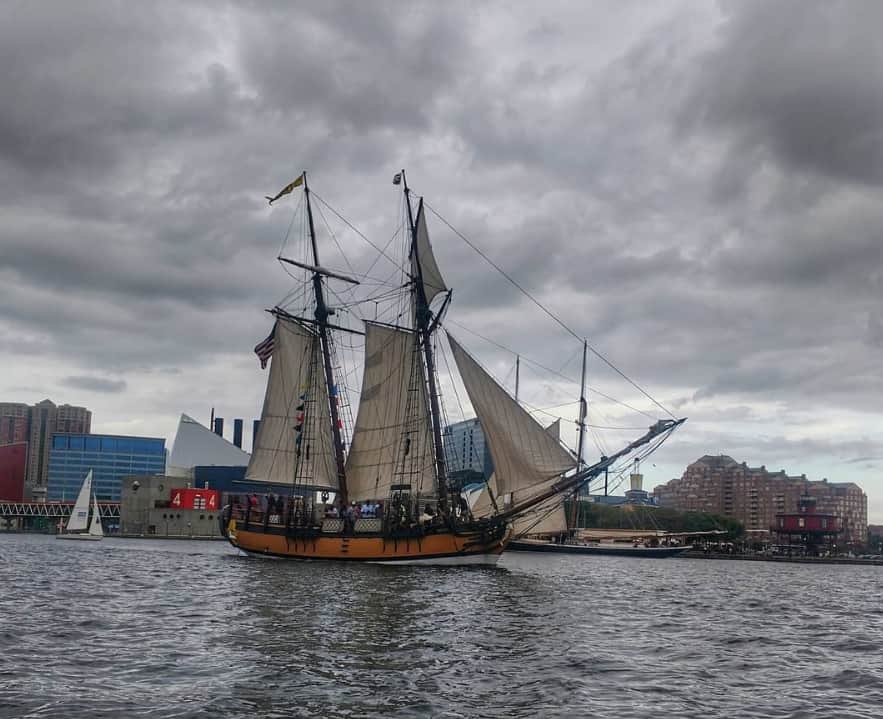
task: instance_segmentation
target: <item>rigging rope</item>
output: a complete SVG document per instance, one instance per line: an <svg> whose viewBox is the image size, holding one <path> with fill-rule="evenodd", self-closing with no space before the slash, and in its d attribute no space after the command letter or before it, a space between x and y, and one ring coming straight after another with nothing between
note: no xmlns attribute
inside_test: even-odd
<svg viewBox="0 0 883 719"><path fill-rule="evenodd" d="M585 338L581 337L523 287L510 275L501 268L465 236L455 228L436 210L424 200L424 205L452 231L489 264L501 274L514 286L541 310L578 341L585 342ZM654 398L642 387L615 366L601 353L590 344L586 342L588 349L614 371L639 391L658 407L673 418L677 417Z"/></svg>

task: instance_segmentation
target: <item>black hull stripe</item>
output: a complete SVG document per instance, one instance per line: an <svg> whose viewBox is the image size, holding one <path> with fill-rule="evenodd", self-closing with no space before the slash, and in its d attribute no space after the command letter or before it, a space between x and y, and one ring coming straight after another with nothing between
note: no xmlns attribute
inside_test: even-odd
<svg viewBox="0 0 883 719"><path fill-rule="evenodd" d="M282 554L244 548L229 540L232 546L240 550L256 556L262 556L301 561L326 561L359 563L372 562L402 562L470 556L490 554L498 554L495 547L489 547L484 551L473 551L431 554L421 554L397 557L387 556L381 556L358 558L344 556L336 557L314 556L304 556L288 554Z"/></svg>

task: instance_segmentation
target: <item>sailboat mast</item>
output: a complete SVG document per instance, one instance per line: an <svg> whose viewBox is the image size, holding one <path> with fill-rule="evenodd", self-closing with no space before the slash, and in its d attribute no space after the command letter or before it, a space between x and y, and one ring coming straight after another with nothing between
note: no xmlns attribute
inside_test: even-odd
<svg viewBox="0 0 883 719"><path fill-rule="evenodd" d="M587 348L587 341L584 340L582 359L580 400L579 415L579 424L577 454L577 469L580 470L583 465L583 451L586 427L587 409L587 402L585 397L586 391L586 370Z"/></svg>
<svg viewBox="0 0 883 719"><path fill-rule="evenodd" d="M342 502L348 502L344 462L343 444L341 434L339 412L332 368L328 324L329 311L325 302L321 276L317 271L313 273L313 284L316 303L315 316L319 333L320 345L323 357L324 372L328 398L335 455L339 492ZM310 193L307 181L307 175L304 171L303 176L309 229L312 246L314 265L320 266L314 223L310 200Z"/></svg>
<svg viewBox="0 0 883 719"><path fill-rule="evenodd" d="M417 229L414 221L405 171L402 169L402 180L408 215L409 226L411 233L411 250L414 254L418 276L415 280L416 317L419 345L425 360L428 379L430 407L430 416L433 435L439 504L444 508L447 503L447 487L444 454L443 449L438 396L435 379L435 368L431 342L431 332L429 328L432 317L426 297L417 241ZM423 202L421 198L420 203L421 209Z"/></svg>
<svg viewBox="0 0 883 719"><path fill-rule="evenodd" d="M517 402L519 398L520 360L520 355L516 355L515 380L515 399Z"/></svg>
<svg viewBox="0 0 883 719"><path fill-rule="evenodd" d="M579 407L577 458L577 472L583 469L583 451L585 436L587 412L587 402L585 397L586 377L587 341L584 340L582 359L581 378L581 385ZM574 492L572 503L572 510L570 526L572 530L576 530L578 525L580 503L579 502L579 489L577 488Z"/></svg>

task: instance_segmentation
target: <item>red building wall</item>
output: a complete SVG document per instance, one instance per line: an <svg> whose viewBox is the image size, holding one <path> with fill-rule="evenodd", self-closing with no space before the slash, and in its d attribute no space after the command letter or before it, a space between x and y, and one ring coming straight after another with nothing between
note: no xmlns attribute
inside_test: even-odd
<svg viewBox="0 0 883 719"><path fill-rule="evenodd" d="M777 515L777 526L779 530L798 533L827 532L835 533L841 531L837 517L833 515L822 515L811 513L804 514Z"/></svg>
<svg viewBox="0 0 883 719"><path fill-rule="evenodd" d="M25 441L13 444L0 446L0 500L19 502L23 500L25 475L28 445Z"/></svg>
<svg viewBox="0 0 883 719"><path fill-rule="evenodd" d="M219 492L215 490L188 488L177 488L170 491L170 506L174 508L216 511L219 506Z"/></svg>

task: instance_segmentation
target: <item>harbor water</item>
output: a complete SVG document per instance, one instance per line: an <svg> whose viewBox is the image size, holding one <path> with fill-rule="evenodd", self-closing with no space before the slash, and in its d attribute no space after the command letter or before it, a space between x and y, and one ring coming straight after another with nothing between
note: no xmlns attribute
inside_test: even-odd
<svg viewBox="0 0 883 719"><path fill-rule="evenodd" d="M883 607L879 600L883 567L786 565L736 561L505 554L497 568L423 568L246 559L222 542L105 539L101 542L60 542L49 536L0 534L0 717L58 718L131 717L641 717L745 717L880 717L883 705Z"/></svg>

